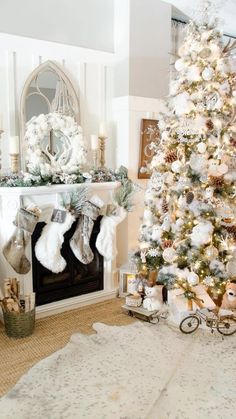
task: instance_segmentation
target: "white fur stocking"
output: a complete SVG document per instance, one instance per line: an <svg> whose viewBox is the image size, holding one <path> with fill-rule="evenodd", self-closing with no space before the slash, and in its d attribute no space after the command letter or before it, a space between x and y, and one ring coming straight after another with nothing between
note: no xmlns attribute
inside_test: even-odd
<svg viewBox="0 0 236 419"><path fill-rule="evenodd" d="M108 215L103 217L100 224L100 231L97 237L96 246L100 254L107 260L112 260L117 256L117 251L115 242L115 238L116 226L124 220L128 212L122 207L118 207L115 214Z"/></svg>
<svg viewBox="0 0 236 419"><path fill-rule="evenodd" d="M57 273L61 272L65 269L66 265L66 261L62 256L60 252L62 245L64 241L64 234L70 229L72 225L75 220L75 216L68 212L67 211L66 216L64 223L59 223L50 221L47 225L43 228L42 233L35 246L35 254L40 263L46 268L52 272Z"/></svg>

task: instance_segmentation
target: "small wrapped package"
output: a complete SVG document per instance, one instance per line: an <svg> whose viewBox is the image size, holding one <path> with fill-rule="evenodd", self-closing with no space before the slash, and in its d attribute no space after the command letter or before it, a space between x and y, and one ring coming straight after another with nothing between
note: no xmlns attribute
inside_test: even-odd
<svg viewBox="0 0 236 419"><path fill-rule="evenodd" d="M173 289L168 291L168 300L170 308L171 320L176 323L180 323L184 317L188 316L189 314L193 313L198 309L207 308L212 310L216 307L215 304L205 289L203 285L197 285L197 286L185 288L181 288ZM192 292L192 298L190 297Z"/></svg>

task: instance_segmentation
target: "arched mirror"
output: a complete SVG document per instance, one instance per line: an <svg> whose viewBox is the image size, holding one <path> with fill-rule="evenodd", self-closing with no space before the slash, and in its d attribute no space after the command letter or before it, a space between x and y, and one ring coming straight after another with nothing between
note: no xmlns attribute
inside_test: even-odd
<svg viewBox="0 0 236 419"><path fill-rule="evenodd" d="M74 86L62 67L58 64L52 61L47 61L35 69L29 76L24 86L20 103L21 146L21 156L22 168L27 169L27 153L33 158L41 149L42 153L36 163L41 165L44 161L55 168L59 168L59 163L65 166L72 157L72 152L77 146L76 137L82 146L82 132L79 126L79 100Z"/></svg>

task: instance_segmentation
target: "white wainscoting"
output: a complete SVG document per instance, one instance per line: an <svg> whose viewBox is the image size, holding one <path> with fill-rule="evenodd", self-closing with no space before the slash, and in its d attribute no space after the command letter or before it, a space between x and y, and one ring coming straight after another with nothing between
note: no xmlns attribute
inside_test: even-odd
<svg viewBox="0 0 236 419"><path fill-rule="evenodd" d="M0 112L3 116L3 123L4 133L1 140L2 156L2 163L3 169L9 168L9 137L19 135L19 121L18 116L20 97L24 83L33 69L43 62L50 60L54 60L63 66L77 88L80 101L81 111L81 125L88 142L90 134L97 134L100 120L106 120L108 124L108 136L110 137L107 143L107 163L110 167L114 167L115 161L115 148L111 138L113 133L111 109L112 109L111 103L113 95L113 70L114 54L110 53L45 41L0 33Z"/></svg>
<svg viewBox="0 0 236 419"><path fill-rule="evenodd" d="M129 170L129 177L142 188L141 192L136 196L136 204L132 212L121 226L118 226L118 234L117 232L118 242L123 241L123 246L119 248L118 261L118 266L126 262L129 251L137 247L138 243L138 234L141 221L143 215L145 190L147 181L143 179L138 179L138 172L140 151L141 121L142 118L150 118L150 115L158 119L158 115L165 110L164 101L160 99L131 96L122 96L124 97L114 98L113 103L113 117L116 127L116 135L117 147L116 151L117 161L117 166L124 164Z"/></svg>

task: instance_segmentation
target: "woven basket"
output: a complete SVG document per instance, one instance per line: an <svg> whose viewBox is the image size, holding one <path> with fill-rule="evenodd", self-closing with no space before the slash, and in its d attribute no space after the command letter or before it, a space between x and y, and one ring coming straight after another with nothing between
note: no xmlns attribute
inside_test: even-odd
<svg viewBox="0 0 236 419"><path fill-rule="evenodd" d="M35 309L32 309L34 310L25 313L5 312L3 312L4 319L5 331L8 337L19 338L23 338L28 336L32 334L34 330L35 324Z"/></svg>
<svg viewBox="0 0 236 419"><path fill-rule="evenodd" d="M142 303L142 299L141 296L128 295L126 298L126 305L132 307L140 307Z"/></svg>

